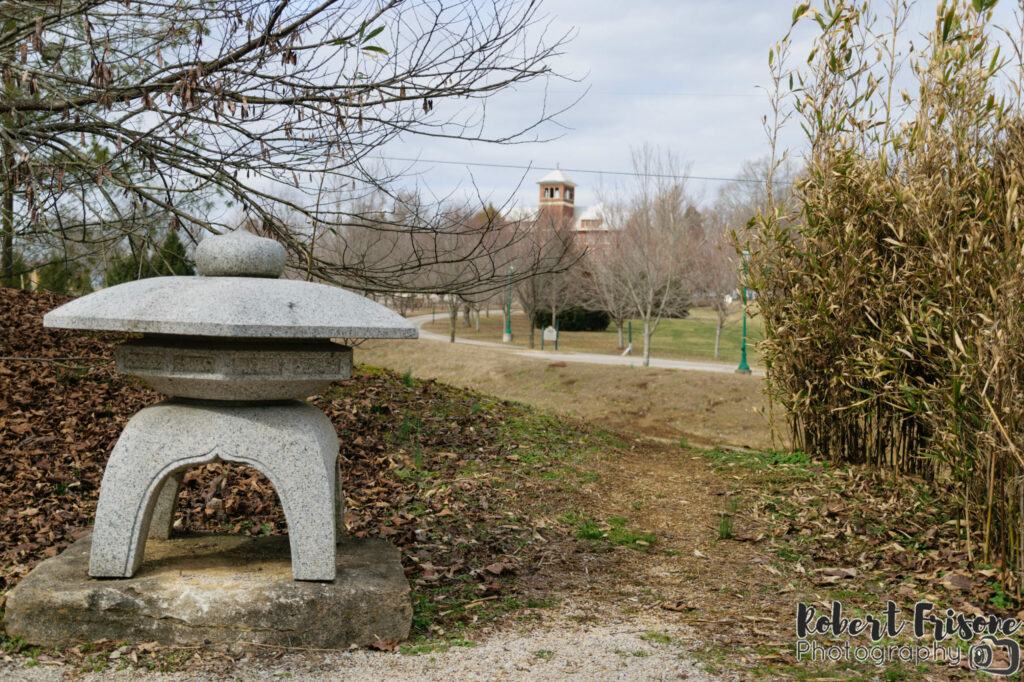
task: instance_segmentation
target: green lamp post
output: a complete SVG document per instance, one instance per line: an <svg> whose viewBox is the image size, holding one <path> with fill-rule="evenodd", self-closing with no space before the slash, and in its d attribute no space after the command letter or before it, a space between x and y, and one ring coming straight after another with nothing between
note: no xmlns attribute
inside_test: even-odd
<svg viewBox="0 0 1024 682"><path fill-rule="evenodd" d="M747 357L747 292L746 288L747 268L746 258L750 255L748 251L742 251L743 263L743 279L741 286L743 309L742 334L741 351L741 359L738 367L735 373L746 374L751 374L751 370L748 364Z"/></svg>
<svg viewBox="0 0 1024 682"><path fill-rule="evenodd" d="M512 289L512 278L514 270L514 265L510 265L509 270L508 295L506 314L506 324L503 336L503 343L511 343L513 339L511 328Z"/></svg>

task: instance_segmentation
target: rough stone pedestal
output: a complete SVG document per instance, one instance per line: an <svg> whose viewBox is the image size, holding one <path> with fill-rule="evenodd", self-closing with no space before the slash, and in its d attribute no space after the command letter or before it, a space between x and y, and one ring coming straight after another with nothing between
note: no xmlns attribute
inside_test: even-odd
<svg viewBox="0 0 1024 682"><path fill-rule="evenodd" d="M292 577L289 543L286 537L201 536L165 540L149 539L143 564L133 578L95 579L87 576L92 536L81 539L61 554L41 563L7 595L5 624L7 633L34 645L61 646L98 639L160 642L164 645L192 645L247 642L313 648L340 648L408 637L412 614L409 589L396 547L382 540L345 540L337 546L337 573L334 582L295 582Z"/></svg>

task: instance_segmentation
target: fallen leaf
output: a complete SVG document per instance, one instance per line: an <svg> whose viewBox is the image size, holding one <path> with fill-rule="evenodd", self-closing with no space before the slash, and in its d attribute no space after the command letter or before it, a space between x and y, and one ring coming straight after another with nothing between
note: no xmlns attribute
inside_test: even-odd
<svg viewBox="0 0 1024 682"><path fill-rule="evenodd" d="M839 579L854 578L857 576L857 570L853 568L825 568L820 571L824 576L839 578Z"/></svg>
<svg viewBox="0 0 1024 682"><path fill-rule="evenodd" d="M940 579L939 583L948 589L952 590L956 590L964 592L969 592L973 582L969 576L959 573L948 573Z"/></svg>
<svg viewBox="0 0 1024 682"><path fill-rule="evenodd" d="M496 576L511 572L513 567L509 564L500 562L496 562L485 567L485 571Z"/></svg>
<svg viewBox="0 0 1024 682"><path fill-rule="evenodd" d="M390 638L388 639L375 641L369 645L370 648L381 651L393 651L399 642L398 638Z"/></svg>

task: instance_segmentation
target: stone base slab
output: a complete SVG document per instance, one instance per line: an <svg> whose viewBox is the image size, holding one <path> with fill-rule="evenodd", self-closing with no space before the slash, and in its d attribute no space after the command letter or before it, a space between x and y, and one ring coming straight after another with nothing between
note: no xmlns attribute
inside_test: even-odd
<svg viewBox="0 0 1024 682"><path fill-rule="evenodd" d="M156 641L163 645L201 645L245 642L311 648L340 648L408 637L412 615L409 588L396 547L385 541L347 539L337 546L337 578L332 582L300 582L293 580L288 537L278 536L257 538L212 535L148 541L142 568L130 579L95 579L88 576L91 535L78 541L62 553L41 563L8 594L4 626L8 634L35 645L62 647L98 639L138 642Z"/></svg>

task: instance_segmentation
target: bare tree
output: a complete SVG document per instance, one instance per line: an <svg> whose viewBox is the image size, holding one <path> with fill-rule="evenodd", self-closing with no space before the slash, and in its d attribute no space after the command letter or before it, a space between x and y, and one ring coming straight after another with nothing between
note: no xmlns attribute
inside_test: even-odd
<svg viewBox="0 0 1024 682"><path fill-rule="evenodd" d="M561 301L559 283L562 273L578 260L578 254L575 248L569 220L547 216L541 213L538 219L532 223L523 239L519 240L513 248L515 272L521 277L514 288L515 298L519 303L527 319L529 328L528 345L531 349L535 347L535 335L534 320L537 312L552 304L553 300Z"/></svg>
<svg viewBox="0 0 1024 682"><path fill-rule="evenodd" d="M570 308L580 305L584 302L580 280L582 273L582 267L580 266L581 254L575 240L570 239L567 250L566 259L567 265L566 269L541 275L542 279L542 286L545 290L544 301L544 310L551 312L551 325L557 327L559 314Z"/></svg>
<svg viewBox="0 0 1024 682"><path fill-rule="evenodd" d="M425 221L435 219L423 217L431 210L418 193L402 192L393 197L371 188L354 196L341 192L335 192L333 203L349 203L348 210L359 217L320 240L323 248L312 257L318 262L336 264L339 274L335 279L337 283L365 294L375 291L383 291L394 296L401 292L410 292L436 284L424 268L408 268L419 242L431 242L428 228L423 225ZM391 286L387 288L369 287L363 272L386 273ZM440 239L446 243L452 239L450 221L443 230L446 234Z"/></svg>
<svg viewBox="0 0 1024 682"><path fill-rule="evenodd" d="M766 192L770 189L772 196L772 205L785 211L792 201L792 190L796 167L792 160L787 157L773 162L770 157L744 162L735 180L724 184L720 187L713 205L714 213L719 221L725 225L724 229L736 236L737 240L745 242L749 241L745 236L748 226L759 212L768 210L768 201Z"/></svg>
<svg viewBox="0 0 1024 682"><path fill-rule="evenodd" d="M484 310L489 310L488 306L499 301L504 286L495 287L495 281L480 281L472 286L462 288L461 297L464 302L463 312L465 325L468 327L475 326L475 331L480 332L480 313ZM483 225L492 224L514 234L518 226L506 224L498 209L490 202L475 214L471 220L470 228L474 230ZM495 258L499 256L502 261L511 264L512 252L506 242L504 253L494 253ZM498 280L499 285L506 283Z"/></svg>
<svg viewBox="0 0 1024 682"><path fill-rule="evenodd" d="M434 264L422 272L422 287L439 295L442 304L448 313L450 324L450 342L455 342L459 313L472 302L486 295L489 291L478 276L479 270L494 267L490 259L495 254L502 254L503 258L509 256L492 243L486 244L483 250L487 255L482 255L478 248L479 242L478 222L472 212L462 207L449 207L445 213L448 222L443 232L429 236L429 240L439 251ZM499 235L489 233L496 243L502 241Z"/></svg>
<svg viewBox="0 0 1024 682"><path fill-rule="evenodd" d="M473 327L478 333L480 330L480 315L495 297L496 291L489 289L484 289L479 291L471 289L462 294L463 298L465 302L463 310L464 316L464 322L467 327Z"/></svg>
<svg viewBox="0 0 1024 682"><path fill-rule="evenodd" d="M694 303L712 309L716 315L716 327L714 353L714 359L719 359L721 334L731 317L742 310L742 306L734 296L739 284L739 263L736 250L724 225L720 223L715 225L700 245L694 260L693 276L694 282Z"/></svg>
<svg viewBox="0 0 1024 682"><path fill-rule="evenodd" d="M624 273L620 270L624 266L623 258L616 257L617 243L617 235L613 233L611 246L607 250L588 252L582 264L584 272L580 280L583 286L581 294L586 306L607 312L617 330L618 349L622 351L625 347L623 331L625 324L635 313L636 309L625 283Z"/></svg>
<svg viewBox="0 0 1024 682"><path fill-rule="evenodd" d="M322 206L324 186L365 185L387 188L396 175L379 169L373 152L391 140L412 134L497 142L519 139L553 114L541 107L516 130L493 130L475 102L508 87L552 75L547 62L559 52L565 36L548 38L537 0L325 0L315 3L249 0L142 0L135 2L24 0L0 5L0 276L11 277L17 243L79 229L87 242L102 248L136 232L137 223L158 218L173 228L185 227L191 235L227 226L207 202L235 205L259 219L311 273L322 279L360 278L371 291L395 287L396 270L345 272L345 265L318 259L317 236L358 222L345 205ZM437 245L417 237L410 268L429 265L439 252ZM416 229L444 240L446 218L441 210ZM285 207L306 218L297 234L278 217Z"/></svg>
<svg viewBox="0 0 1024 682"><path fill-rule="evenodd" d="M608 256L598 253L588 253L583 265L584 273L581 279L584 286L582 296L586 306L607 312L618 335L618 349L622 350L627 346L623 337L623 330L636 309L626 287L622 274L618 269L622 264L622 259Z"/></svg>
<svg viewBox="0 0 1024 682"><path fill-rule="evenodd" d="M686 315L690 304L690 279L692 275L693 253L703 239L700 214L688 196L683 181L675 178L683 174L679 164L671 154L659 152L647 146L633 152L633 165L638 185L626 201L607 202L606 219L611 227L618 231L615 248L606 257L612 261L625 295L631 302L643 326L643 363L649 367L651 338L663 318Z"/></svg>
<svg viewBox="0 0 1024 682"><path fill-rule="evenodd" d="M766 191L771 189L774 205L784 207L791 201L792 178L796 168L790 159L775 161L773 174L771 158L766 158L744 163L736 180L722 186L708 215L707 235L695 267L695 285L699 304L713 309L716 314L715 358L718 359L721 334L731 317L742 310L742 305L731 297L741 284L739 276L741 266L736 244L749 242L746 233L751 222L759 213L768 210ZM771 175L777 176L773 183L770 179Z"/></svg>

